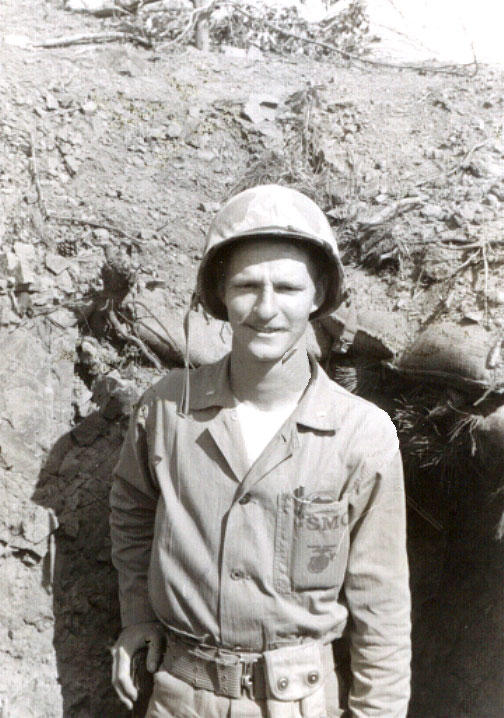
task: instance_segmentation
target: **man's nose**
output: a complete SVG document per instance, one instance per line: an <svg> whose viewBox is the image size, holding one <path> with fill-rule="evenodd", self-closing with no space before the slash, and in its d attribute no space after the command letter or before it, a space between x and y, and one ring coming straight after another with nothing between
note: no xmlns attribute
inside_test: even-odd
<svg viewBox="0 0 504 718"><path fill-rule="evenodd" d="M257 298L254 308L257 317L264 321L269 319L274 316L277 310L275 293L272 287L267 286L262 288Z"/></svg>

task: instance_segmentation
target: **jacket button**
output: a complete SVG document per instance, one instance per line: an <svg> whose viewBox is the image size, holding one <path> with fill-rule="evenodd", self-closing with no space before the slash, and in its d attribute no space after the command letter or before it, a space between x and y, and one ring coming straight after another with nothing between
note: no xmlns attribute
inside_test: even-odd
<svg viewBox="0 0 504 718"><path fill-rule="evenodd" d="M278 679L277 683L277 687L279 691L284 691L288 688L289 681L287 677L283 677Z"/></svg>
<svg viewBox="0 0 504 718"><path fill-rule="evenodd" d="M248 503L251 499L251 495L249 493L245 493L239 500L239 504L244 505Z"/></svg>
<svg viewBox="0 0 504 718"><path fill-rule="evenodd" d="M319 674L317 671L313 671L308 674L307 678L309 685L313 685L317 683L319 679Z"/></svg>
<svg viewBox="0 0 504 718"><path fill-rule="evenodd" d="M231 578L234 580L239 580L245 578L245 572L239 569L232 569L230 573Z"/></svg>

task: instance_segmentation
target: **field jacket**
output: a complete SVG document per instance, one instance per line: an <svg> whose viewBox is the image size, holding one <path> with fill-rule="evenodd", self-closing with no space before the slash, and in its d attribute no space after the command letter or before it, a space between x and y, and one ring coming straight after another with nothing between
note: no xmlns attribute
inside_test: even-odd
<svg viewBox="0 0 504 718"><path fill-rule="evenodd" d="M349 702L352 717L400 718L406 715L409 695L410 661L410 605L405 537L405 508L402 466L395 429L388 416L373 404L351 394L330 380L318 364L311 360L312 379L297 407L253 465L248 469L228 377L229 357L191 372L189 415L177 414L183 379L183 370L173 370L144 394L133 416L115 472L111 495L112 560L118 571L123 626L156 619L174 631L225 648L260 651L311 639L328 642L341 636L346 626L350 637L353 682Z"/></svg>

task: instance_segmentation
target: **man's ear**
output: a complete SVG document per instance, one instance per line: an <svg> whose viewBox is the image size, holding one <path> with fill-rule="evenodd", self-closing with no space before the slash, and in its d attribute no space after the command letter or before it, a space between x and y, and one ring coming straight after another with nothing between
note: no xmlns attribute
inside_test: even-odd
<svg viewBox="0 0 504 718"><path fill-rule="evenodd" d="M328 285L328 277L326 273L322 273L317 279L315 286L315 295L314 300L312 306L312 312L316 311L320 308L324 301L326 296Z"/></svg>
<svg viewBox="0 0 504 718"><path fill-rule="evenodd" d="M225 303L225 276L221 275L220 275L217 281L217 294L220 300L224 305Z"/></svg>

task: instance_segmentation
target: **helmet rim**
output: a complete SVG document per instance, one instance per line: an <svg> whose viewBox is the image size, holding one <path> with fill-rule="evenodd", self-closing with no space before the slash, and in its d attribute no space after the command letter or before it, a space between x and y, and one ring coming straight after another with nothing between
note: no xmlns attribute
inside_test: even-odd
<svg viewBox="0 0 504 718"><path fill-rule="evenodd" d="M277 237L283 240L301 240L307 243L307 249L313 248L323 253L324 257L330 261L337 273L337 281L332 281L326 290L324 299L319 308L310 314L310 321L331 313L341 304L344 296L344 276L342 264L335 256L332 248L329 243L319 237L305 233L287 231L283 228L271 228L267 232L263 228L257 232L243 232L223 240L219 244L212 246L202 259L198 272L197 289L197 297L204 309L214 317L223 321L228 321L227 310L216 289L214 282L210 281L214 274L214 264L220 252L237 241L249 238L253 240L262 237L266 239Z"/></svg>

